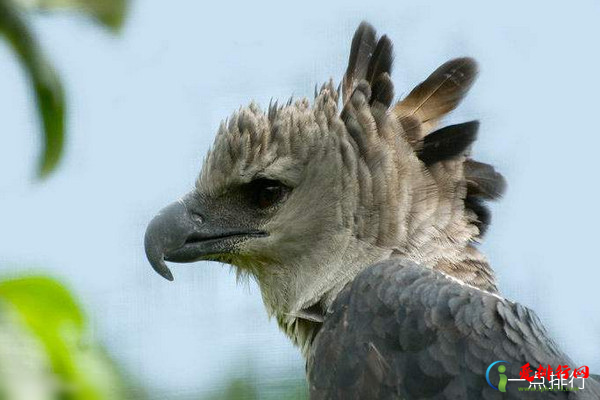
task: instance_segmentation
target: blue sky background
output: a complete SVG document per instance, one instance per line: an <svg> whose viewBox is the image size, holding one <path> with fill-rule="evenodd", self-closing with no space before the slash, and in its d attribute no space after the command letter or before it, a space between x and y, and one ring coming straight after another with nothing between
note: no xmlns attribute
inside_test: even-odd
<svg viewBox="0 0 600 400"><path fill-rule="evenodd" d="M303 360L272 321L268 321L256 285L237 285L230 269L214 263L174 266L175 283L166 282L150 269L141 245L146 224L161 207L190 190L221 119L252 99L266 107L270 99L311 96L315 84L342 77L354 28L365 18L394 40L396 59L393 79L401 96L449 58L468 55L480 61L481 74L470 95L448 122L478 119L482 122L475 157L493 164L507 177L510 187L504 199L493 207L494 221L483 247L497 272L504 295L535 309L556 340L580 363L600 372L600 329L598 239L598 148L600 144L596 118L599 114L600 60L598 49L600 4L596 1L560 2L450 2L440 1L382 2L359 1L246 3L145 0L133 3L123 35L114 37L80 17L36 15L32 20L39 38L64 79L69 100L68 147L60 170L47 182L37 183L33 179L40 136L28 82L5 43L0 44L0 271L5 277L28 271L46 272L68 282L87 308L96 335L134 376L161 396L215 389L225 377L255 367L265 379L284 371L303 374Z"/></svg>

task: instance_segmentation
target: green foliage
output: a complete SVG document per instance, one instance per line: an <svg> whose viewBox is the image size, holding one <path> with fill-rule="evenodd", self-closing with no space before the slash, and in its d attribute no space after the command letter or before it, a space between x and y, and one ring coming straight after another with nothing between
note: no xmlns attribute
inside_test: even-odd
<svg viewBox="0 0 600 400"><path fill-rule="evenodd" d="M0 282L0 302L2 306L1 312L6 315L13 311L16 318L3 318L0 329L9 330L18 324L19 332L13 339L4 337L0 345L6 347L0 353L6 354L11 345L19 351L19 356L29 358L28 364L36 363L43 364L46 358L51 369L48 380L55 381L54 385L48 386L47 391L52 393L47 397L65 400L83 400L122 399L126 398L123 383L113 364L99 346L90 339L84 314L66 288L56 281L45 277L27 277ZM24 335L30 336L29 345L18 347L14 342L21 341ZM35 355L36 348L41 349L41 354ZM32 374L31 369L23 374Z"/></svg>
<svg viewBox="0 0 600 400"><path fill-rule="evenodd" d="M51 64L45 56L27 23L22 11L26 9L47 11L52 10L72 10L85 13L97 20L104 26L114 31L118 31L122 26L126 13L127 0L0 0L0 35L4 36L15 52L28 75L32 85L41 122L44 139L38 169L38 176L44 178L56 169L63 153L64 145L66 112L65 95L60 79Z"/></svg>
<svg viewBox="0 0 600 400"><path fill-rule="evenodd" d="M288 371L275 378L271 377L267 380L257 378L256 374L251 372L241 377L232 377L226 383L224 388L219 390L218 393L203 397L207 400L304 400L308 398L308 394L307 385L303 375L301 376L292 371Z"/></svg>
<svg viewBox="0 0 600 400"><path fill-rule="evenodd" d="M57 281L49 278L33 276L0 281L0 400L42 399L63 400L118 400L147 398L142 388L134 388L131 382L125 383L123 376L101 347L91 337L85 315L69 291ZM282 371L280 375L265 377L251 365L245 365L240 373L236 373L214 390L213 394L193 397L209 400L303 400L308 398L306 382L302 373L295 371Z"/></svg>
<svg viewBox="0 0 600 400"><path fill-rule="evenodd" d="M107 28L117 32L122 28L125 19L127 8L127 0L12 0L24 9L36 11L73 11L85 13Z"/></svg>
<svg viewBox="0 0 600 400"><path fill-rule="evenodd" d="M23 17L13 5L6 0L0 0L0 31L12 46L29 77L35 94L38 112L41 119L44 135L44 142L42 154L39 162L38 173L42 178L52 171L57 165L63 151L65 119L65 103L63 87L57 74L39 47Z"/></svg>

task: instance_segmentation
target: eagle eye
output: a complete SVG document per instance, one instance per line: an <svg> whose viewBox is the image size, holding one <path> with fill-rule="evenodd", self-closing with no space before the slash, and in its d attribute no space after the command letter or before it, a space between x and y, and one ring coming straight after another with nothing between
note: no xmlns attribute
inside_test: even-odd
<svg viewBox="0 0 600 400"><path fill-rule="evenodd" d="M259 179L252 181L251 185L253 188L254 196L254 202L258 208L263 209L269 208L285 200L290 189L279 181L267 179Z"/></svg>

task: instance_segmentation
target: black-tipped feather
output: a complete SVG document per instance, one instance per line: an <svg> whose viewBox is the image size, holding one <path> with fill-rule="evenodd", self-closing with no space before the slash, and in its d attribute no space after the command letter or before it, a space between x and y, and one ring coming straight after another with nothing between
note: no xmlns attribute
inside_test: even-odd
<svg viewBox="0 0 600 400"><path fill-rule="evenodd" d="M484 236L488 228L491 223L491 213L489 209L485 204L484 200L480 198L472 196L467 196L464 201L466 209L473 211L476 215L477 219L474 223L479 229L479 233L478 237L480 238Z"/></svg>
<svg viewBox="0 0 600 400"><path fill-rule="evenodd" d="M389 74L387 72L382 74L373 82L371 88L372 90L371 97L369 102L371 106L376 102L383 104L386 108L390 107L393 101L394 95L394 87Z"/></svg>
<svg viewBox="0 0 600 400"><path fill-rule="evenodd" d="M348 65L343 81L343 102L346 103L351 95L356 83L362 79L365 79L369 65L369 61L376 47L376 32L372 25L366 22L362 22L355 33L352 41Z"/></svg>
<svg viewBox="0 0 600 400"><path fill-rule="evenodd" d="M428 166L434 163L454 158L463 154L476 139L479 125L479 121L471 121L465 123L447 126L432 133L424 138L422 147L418 154L419 158Z"/></svg>
<svg viewBox="0 0 600 400"><path fill-rule="evenodd" d="M381 75L385 73L391 74L391 72L393 61L393 46L391 40L384 34L378 41L369 63L366 76L366 80L371 84Z"/></svg>
<svg viewBox="0 0 600 400"><path fill-rule="evenodd" d="M467 183L468 193L469 196L476 196L488 200L493 200L502 196L506 189L507 184L505 178L495 170L493 166L473 160L467 160L464 164L464 172Z"/></svg>

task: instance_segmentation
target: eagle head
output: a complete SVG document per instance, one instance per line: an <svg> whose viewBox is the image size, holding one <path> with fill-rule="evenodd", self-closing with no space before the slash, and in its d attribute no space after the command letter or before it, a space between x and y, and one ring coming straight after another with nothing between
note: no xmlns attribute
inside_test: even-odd
<svg viewBox="0 0 600 400"><path fill-rule="evenodd" d="M386 35L379 39L370 24L362 23L354 36L347 70L339 89L331 81L316 91L314 100L290 100L285 105L272 104L264 111L255 103L240 109L222 123L192 191L164 209L149 223L145 238L146 253L153 268L170 281L173 277L165 262L192 262L210 260L233 265L240 274L252 277L258 282L267 310L296 342L304 346L324 312L342 288L363 269L377 261L394 257L407 257L423 265L439 269L472 285L495 291L494 278L486 262L473 245L480 237L490 217L482 201L500 196L504 184L502 177L489 166L469 159L469 151L479 125L475 122L450 126L433 132L442 117L456 107L473 82L476 72L475 62L467 58L453 60L443 65L402 100L395 104L391 79L392 45Z"/></svg>

